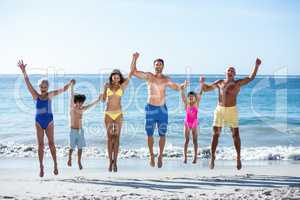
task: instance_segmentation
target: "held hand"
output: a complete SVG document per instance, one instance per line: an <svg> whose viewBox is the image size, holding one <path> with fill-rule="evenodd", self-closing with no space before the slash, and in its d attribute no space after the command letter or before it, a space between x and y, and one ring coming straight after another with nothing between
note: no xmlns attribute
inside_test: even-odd
<svg viewBox="0 0 300 200"><path fill-rule="evenodd" d="M136 52L133 54L133 59L137 60L139 56L139 54L140 53Z"/></svg>
<svg viewBox="0 0 300 200"><path fill-rule="evenodd" d="M70 81L70 85L75 85L76 81L77 80L73 79Z"/></svg>
<svg viewBox="0 0 300 200"><path fill-rule="evenodd" d="M18 66L22 71L23 72L24 72L27 65L28 64L24 64L23 60L19 60L18 62Z"/></svg>
<svg viewBox="0 0 300 200"><path fill-rule="evenodd" d="M199 82L201 83L199 84L204 84L205 82L205 77L203 76L201 76Z"/></svg>
<svg viewBox="0 0 300 200"><path fill-rule="evenodd" d="M256 66L260 66L261 65L261 61L258 57L256 60Z"/></svg>
<svg viewBox="0 0 300 200"><path fill-rule="evenodd" d="M184 83L183 82L180 86L181 89L186 89L189 84L189 81L185 80Z"/></svg>

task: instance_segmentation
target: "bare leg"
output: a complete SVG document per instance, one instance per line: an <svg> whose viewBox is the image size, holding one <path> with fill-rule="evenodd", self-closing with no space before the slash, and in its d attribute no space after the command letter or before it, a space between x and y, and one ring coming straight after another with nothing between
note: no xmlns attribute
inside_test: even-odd
<svg viewBox="0 0 300 200"><path fill-rule="evenodd" d="M57 160L56 153L56 149L54 141L54 127L53 123L50 123L47 128L46 131L46 135L48 139L48 143L51 154L54 164L54 172L53 170L54 175L58 175Z"/></svg>
<svg viewBox="0 0 300 200"><path fill-rule="evenodd" d="M122 124L122 117L120 117L116 119L115 126L116 130L115 130L116 132L114 144L114 164L113 168L114 172L117 172L118 168L117 167L117 162L119 150L119 143L121 130Z"/></svg>
<svg viewBox="0 0 300 200"><path fill-rule="evenodd" d="M107 148L109 160L109 165L108 169L111 173L112 169L113 161L113 155L112 157L113 152L112 151L113 147L112 140L112 125L113 121L111 120L109 116L105 115L105 124L107 131Z"/></svg>
<svg viewBox="0 0 300 200"><path fill-rule="evenodd" d="M194 152L194 157L193 164L196 164L197 160L198 146L198 132L197 128L193 128L192 131L193 138Z"/></svg>
<svg viewBox="0 0 300 200"><path fill-rule="evenodd" d="M67 164L70 168L72 165L72 154L73 150L71 147L69 150L68 160Z"/></svg>
<svg viewBox="0 0 300 200"><path fill-rule="evenodd" d="M241 150L241 142L239 134L239 128L231 128L232 134L233 139L235 148L236 149L237 157L237 168L239 171L242 167L240 152Z"/></svg>
<svg viewBox="0 0 300 200"><path fill-rule="evenodd" d="M159 143L159 148L158 163L158 168L161 168L163 164L163 155L166 139L166 137L164 136L160 136Z"/></svg>
<svg viewBox="0 0 300 200"><path fill-rule="evenodd" d="M36 125L37 136L38 144L38 153L40 169L40 172L39 176L42 177L44 176L44 168L43 164L44 150L44 128L43 130L37 122Z"/></svg>
<svg viewBox="0 0 300 200"><path fill-rule="evenodd" d="M211 159L209 164L209 168L212 169L214 169L215 154L218 143L219 136L221 131L221 127L215 127L214 125L213 129L213 133L214 131L211 144Z"/></svg>
<svg viewBox="0 0 300 200"><path fill-rule="evenodd" d="M153 147L154 143L153 136L148 136L148 144L150 156L150 166L154 167L155 165L154 155L153 151Z"/></svg>
<svg viewBox="0 0 300 200"><path fill-rule="evenodd" d="M82 170L83 166L82 168L81 160L82 154L82 149L78 149L78 165L80 170Z"/></svg>
<svg viewBox="0 0 300 200"><path fill-rule="evenodd" d="M184 162L186 165L187 161L187 153L189 142L189 133L190 131L188 127L184 126L185 141L184 148Z"/></svg>

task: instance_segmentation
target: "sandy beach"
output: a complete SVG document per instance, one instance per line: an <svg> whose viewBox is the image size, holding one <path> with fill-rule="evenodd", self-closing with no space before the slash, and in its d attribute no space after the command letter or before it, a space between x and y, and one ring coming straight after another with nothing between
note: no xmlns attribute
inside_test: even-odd
<svg viewBox="0 0 300 200"><path fill-rule="evenodd" d="M16 158L14 159L1 159L0 184L0 198L3 199L300 199L300 166L298 161L290 162L267 161L263 162L244 162L244 168L240 171L235 170L234 165L234 161L218 161L215 170L209 170L206 166L207 160L202 161L196 165L189 164L184 166L180 160L166 160L164 168L160 170L156 168L150 168L147 164L147 160L142 160L124 159L119 161L119 173L110 173L106 172L106 160L85 160L86 168L80 172L74 164L72 168L68 168L64 165L65 160L60 158L60 174L57 176L52 175L50 165L52 164L48 158L46 164L46 173L44 178L38 178L37 164L35 158L26 158L20 159Z"/></svg>

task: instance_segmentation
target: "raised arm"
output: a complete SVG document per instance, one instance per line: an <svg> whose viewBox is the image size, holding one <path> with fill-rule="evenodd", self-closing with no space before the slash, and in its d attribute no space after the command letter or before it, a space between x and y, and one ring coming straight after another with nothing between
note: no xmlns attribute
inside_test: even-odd
<svg viewBox="0 0 300 200"><path fill-rule="evenodd" d="M136 66L136 62L134 62L132 66L133 68L133 74L131 74L137 77L137 78L145 80L149 80L151 78L152 74L153 73L147 72L139 71ZM137 53L139 57L139 55L137 52L136 55Z"/></svg>
<svg viewBox="0 0 300 200"><path fill-rule="evenodd" d="M70 107L71 109L74 102L74 86L76 82L75 83L75 79L74 82L73 81L70 87L71 87L70 96Z"/></svg>
<svg viewBox="0 0 300 200"><path fill-rule="evenodd" d="M248 84L250 82L255 79L256 75L260 65L261 65L261 60L258 58L257 57L255 67L253 69L250 75L247 77L243 79L238 80L237 83L241 86Z"/></svg>
<svg viewBox="0 0 300 200"><path fill-rule="evenodd" d="M200 79L201 85L202 85L201 87L201 91L205 92L213 90L218 87L218 84L222 82L222 80L218 80L211 84L206 84L205 81L205 77L202 76Z"/></svg>
<svg viewBox="0 0 300 200"><path fill-rule="evenodd" d="M186 109L187 103L185 91L186 88L189 83L187 82L189 81L185 81L181 86L180 91L182 102L183 102Z"/></svg>
<svg viewBox="0 0 300 200"><path fill-rule="evenodd" d="M167 86L172 89L175 90L180 91L181 90L181 86L182 88L183 86L185 83L185 82L181 84L176 83L171 81L171 79L167 78L168 79L167 82Z"/></svg>
<svg viewBox="0 0 300 200"><path fill-rule="evenodd" d="M131 64L130 71L126 80L122 83L121 87L123 90L126 89L126 88L128 85L131 78L134 73L134 72L136 69L136 63L139 56L139 52L138 54L137 52L133 54Z"/></svg>
<svg viewBox="0 0 300 200"><path fill-rule="evenodd" d="M18 63L18 68L19 66L23 74L24 78L27 88L31 94L33 99L38 99L36 98L40 95L38 93L34 88L31 83L27 74L26 69L27 64L24 64L23 60L19 60Z"/></svg>
<svg viewBox="0 0 300 200"><path fill-rule="evenodd" d="M99 103L102 99L103 98L103 94L100 94L98 98L89 104L86 105L82 107L82 110L85 111Z"/></svg>
<svg viewBox="0 0 300 200"><path fill-rule="evenodd" d="M48 97L51 98L60 94L64 92L69 89L69 88L75 81L73 78L71 81L62 88L55 90L51 91L48 93Z"/></svg>

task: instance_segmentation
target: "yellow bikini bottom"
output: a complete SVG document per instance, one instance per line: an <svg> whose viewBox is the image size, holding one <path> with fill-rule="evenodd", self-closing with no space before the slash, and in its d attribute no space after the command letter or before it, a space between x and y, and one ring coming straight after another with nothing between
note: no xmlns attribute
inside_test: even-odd
<svg viewBox="0 0 300 200"><path fill-rule="evenodd" d="M112 120L116 120L122 113L121 111L105 111L105 114L109 116Z"/></svg>

